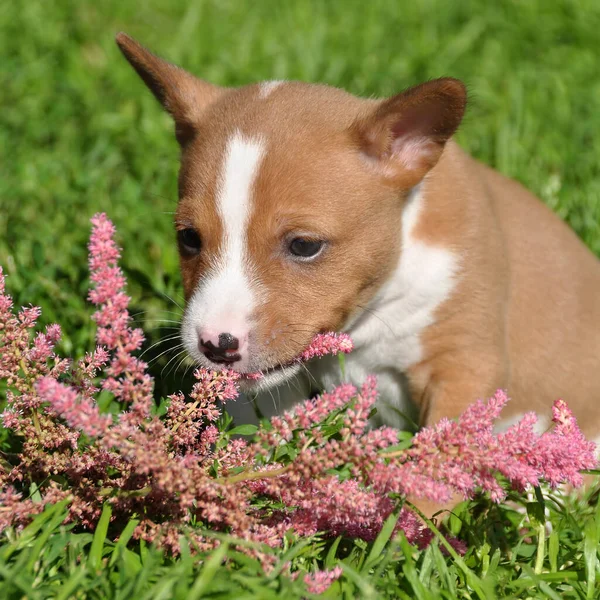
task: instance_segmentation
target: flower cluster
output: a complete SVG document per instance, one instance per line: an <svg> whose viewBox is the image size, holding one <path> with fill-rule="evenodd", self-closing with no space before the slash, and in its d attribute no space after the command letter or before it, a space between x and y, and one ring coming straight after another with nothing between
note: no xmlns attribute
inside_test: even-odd
<svg viewBox="0 0 600 600"><path fill-rule="evenodd" d="M114 241L114 226L104 215L96 215L90 242L91 300L97 307L97 348L78 362L59 358L54 352L61 330L56 324L31 338L39 313L37 307L22 308L15 316L0 268L0 378L6 381L6 407L1 415L3 427L11 431L17 451L0 459L0 531L12 526L21 527L47 504L70 497L68 520L93 529L106 502L111 503L114 531L135 514L139 521L134 535L178 552L180 535L185 532L199 550L207 550L218 544L205 528L231 533L236 537L278 547L291 528L300 536L321 532L373 540L390 514L398 510L397 526L411 542L424 546L432 536L413 512L400 506L398 498L409 496L443 503L457 493L468 498L477 490L487 491L500 502L506 494L501 477L520 490L544 480L555 486L562 482L581 483L580 470L595 467L594 444L585 440L567 406L559 400L554 407L554 428L539 437L534 431L535 415L528 415L503 434L493 434L493 424L508 398L500 391L488 402L475 402L458 421L444 421L417 434L409 448L398 449L398 432L392 428L369 429L369 418L377 398L376 381L370 376L360 389L346 383L262 424L252 441L231 437L222 426L223 403L237 399L239 373L197 369L195 385L188 399L179 392L170 396L165 416L158 417L153 409L152 381L143 362L132 354L143 344L142 331L131 327L124 277L117 263L120 252ZM319 334L298 360L351 351L352 343L346 335ZM306 585L317 594L341 574L336 569L307 576ZM100 388L112 394L112 410L102 410L97 401ZM268 555L255 551L268 567Z"/></svg>
<svg viewBox="0 0 600 600"><path fill-rule="evenodd" d="M114 241L115 227L104 214L99 214L92 218L93 230L89 245L89 263L91 279L95 286L90 292L89 300L100 308L93 316L98 325L97 336L97 343L112 352L112 359L106 373L107 377L103 382L103 388L112 392L115 397L128 405L130 423L136 424L141 422L151 414L153 379L146 373L147 365L132 353L140 348L145 338L140 328L130 328L128 308L130 299L125 293L125 278L117 263L121 253Z"/></svg>

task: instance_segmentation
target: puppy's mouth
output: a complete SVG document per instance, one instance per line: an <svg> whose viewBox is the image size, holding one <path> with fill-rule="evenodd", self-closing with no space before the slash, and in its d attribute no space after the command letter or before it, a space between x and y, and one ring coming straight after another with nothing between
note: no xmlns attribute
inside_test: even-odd
<svg viewBox="0 0 600 600"><path fill-rule="evenodd" d="M288 363L275 365L264 369L259 372L247 373L241 373L237 383L241 391L248 393L254 393L266 390L275 387L291 379L301 370L301 363L292 361Z"/></svg>
<svg viewBox="0 0 600 600"><path fill-rule="evenodd" d="M279 363L262 369L257 371L251 372L240 373L240 381L244 381L249 383L256 382L274 375L285 373L286 370L292 369L300 364L301 361L297 358L296 358L284 363Z"/></svg>
<svg viewBox="0 0 600 600"><path fill-rule="evenodd" d="M240 381L245 383L245 386L250 387L258 385L260 387L262 383L285 378L292 375L298 371L302 363L306 362L314 358L351 352L353 348L353 344L350 338L345 334L327 333L320 333L315 336L310 344L300 353L295 357L289 361L276 364L265 368L259 371L252 372L240 373Z"/></svg>

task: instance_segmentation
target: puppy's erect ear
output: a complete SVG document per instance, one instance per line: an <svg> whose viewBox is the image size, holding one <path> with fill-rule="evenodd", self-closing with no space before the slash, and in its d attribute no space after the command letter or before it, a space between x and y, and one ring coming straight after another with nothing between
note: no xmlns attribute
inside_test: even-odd
<svg viewBox="0 0 600 600"><path fill-rule="evenodd" d="M227 90L201 80L182 69L160 58L153 54L135 40L124 33L118 33L115 40L123 54L158 100L174 119L176 136L180 144L184 145L193 135L194 129L206 108Z"/></svg>
<svg viewBox="0 0 600 600"><path fill-rule="evenodd" d="M457 129L463 117L466 106L466 90L463 83L453 78L441 78L418 85L379 103L373 111L355 122L352 129L358 140L362 151L381 168L381 172L389 178L400 181L405 185L416 185L438 161L445 144Z"/></svg>

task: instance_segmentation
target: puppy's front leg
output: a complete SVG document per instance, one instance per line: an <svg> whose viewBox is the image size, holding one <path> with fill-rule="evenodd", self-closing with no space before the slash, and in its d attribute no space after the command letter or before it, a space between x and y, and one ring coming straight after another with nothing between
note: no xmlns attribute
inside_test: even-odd
<svg viewBox="0 0 600 600"><path fill-rule="evenodd" d="M497 389L508 387L508 366L506 361L493 354L481 355L480 360L474 361L472 357L459 354L454 355L452 360L445 359L441 364L422 366L418 369L414 369L410 380L413 390L413 397L418 404L421 426L433 426L443 418L458 418L476 399L486 399L493 395ZM455 493L450 501L443 504L420 498L408 498L430 519L434 514L439 513L442 518L464 498Z"/></svg>
<svg viewBox="0 0 600 600"><path fill-rule="evenodd" d="M421 427L433 425L443 418L457 419L472 403L479 399L488 399L499 389L506 389L509 384L509 371L508 360L496 352L479 350L475 353L452 353L439 357L436 361L420 365L408 373L412 397L419 409L419 423Z"/></svg>

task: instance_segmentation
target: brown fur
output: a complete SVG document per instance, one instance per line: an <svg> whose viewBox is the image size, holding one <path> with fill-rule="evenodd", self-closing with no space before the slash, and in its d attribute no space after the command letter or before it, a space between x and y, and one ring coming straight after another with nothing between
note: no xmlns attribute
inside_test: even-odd
<svg viewBox="0 0 600 600"><path fill-rule="evenodd" d="M420 233L425 239L458 247L467 267L452 300L440 308L436 325L427 331L424 338L428 358L410 370L411 381L429 381L415 390L429 422L434 422L442 416L455 416L463 411L473 397L486 397L499 387L509 390L512 401L506 409L506 416L531 410L548 415L550 405L556 398L563 397L575 412L584 431L596 437L600 432L600 335L598 329L600 322L600 263L570 229L525 188L472 159L454 144L449 144L442 160L430 174L426 189L435 197L437 222L432 218L422 218L427 224ZM448 228L457 207L464 207L461 216Z"/></svg>
<svg viewBox="0 0 600 600"><path fill-rule="evenodd" d="M349 318L369 302L400 260L400 226L405 198L410 188L423 179L424 209L415 235L428 244L450 249L461 259L461 272L451 297L438 308L434 323L422 331L423 359L407 371L412 398L420 407L422 425L458 415L475 399L491 395L498 388L507 388L513 400L508 409L512 414L532 410L547 414L552 401L561 396L569 402L587 434L600 435L600 333L600 263L567 226L526 189L467 156L454 142L446 143L459 124L465 108L465 89L457 80L445 79L421 85L386 101L362 100L334 88L287 82L262 99L257 85L229 91L207 84L157 58L122 33L117 40L123 52L175 120L182 151L178 227L195 227L202 236L203 253L198 257L181 259L185 295L189 296L220 250L221 226L214 207L218 173L227 139L236 131L266 140L269 146L253 193L259 200L250 219L248 245L257 276L268 293L256 317L263 364L283 363L299 353L319 330L339 330ZM312 264L291 264L282 255L287 238L300 234L329 240L324 255Z"/></svg>

